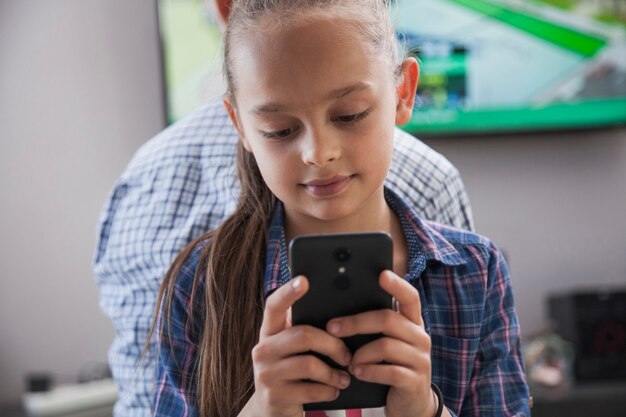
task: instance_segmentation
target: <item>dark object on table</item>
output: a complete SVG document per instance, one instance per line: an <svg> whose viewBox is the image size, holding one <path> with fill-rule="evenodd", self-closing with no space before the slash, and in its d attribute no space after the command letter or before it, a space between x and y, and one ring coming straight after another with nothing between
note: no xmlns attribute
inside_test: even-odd
<svg viewBox="0 0 626 417"><path fill-rule="evenodd" d="M47 373L35 373L26 375L26 388L28 392L44 392L49 391L52 387L52 376Z"/></svg>
<svg viewBox="0 0 626 417"><path fill-rule="evenodd" d="M626 380L626 289L615 290L578 292L549 297L549 308L550 316L555 322L557 333L566 340L572 343L574 347L574 377L577 382L612 380Z"/></svg>

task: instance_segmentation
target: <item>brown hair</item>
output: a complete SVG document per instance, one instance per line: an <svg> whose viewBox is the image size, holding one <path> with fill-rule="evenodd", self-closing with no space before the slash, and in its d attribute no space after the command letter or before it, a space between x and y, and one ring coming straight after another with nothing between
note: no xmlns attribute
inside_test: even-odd
<svg viewBox="0 0 626 417"><path fill-rule="evenodd" d="M264 182L253 155L245 150L240 142L237 155L238 176L241 186L241 198L235 212L216 230L201 236L185 248L177 257L167 273L159 291L156 305L161 307L160 331L171 318L171 301L174 295L176 280L184 264L194 248L203 241L207 243L201 253L191 294L192 300L199 296L203 300L202 311L191 311L186 326L188 332L195 327L200 328L197 360L192 378L197 378L198 395L197 399L201 417L210 417L237 415L245 405L254 391L253 369L251 350L258 341L264 306L263 283L268 222L276 200ZM233 73L231 51L234 43L248 32L258 30L258 20L270 14L282 23L323 12L350 18L377 50L386 51L391 66L397 69L397 54L394 35L388 18L387 1L383 0L234 0L225 35L224 70L231 102L235 107L236 78ZM204 294L197 294L199 284L205 281ZM149 335L155 331L156 316ZM167 339L159 342L167 346Z"/></svg>
<svg viewBox="0 0 626 417"><path fill-rule="evenodd" d="M171 321L171 302L174 296L176 280L184 264L194 248L203 241L207 243L201 253L190 296L192 300L200 296L203 303L202 311L193 311L193 302L186 327L188 332L199 325L200 330L197 362L192 378L197 378L198 394L198 404L201 416L219 416L236 415L247 402L254 390L251 353L252 347L257 343L264 305L262 285L263 281L267 223L276 199L263 181L253 155L247 152L239 144L237 157L238 175L241 185L241 198L235 211L217 230L204 234L190 244L178 255L166 274L158 295L156 306L161 306L160 332L162 335L164 323ZM198 282L205 282L204 294L198 295ZM157 317L150 332L153 334Z"/></svg>

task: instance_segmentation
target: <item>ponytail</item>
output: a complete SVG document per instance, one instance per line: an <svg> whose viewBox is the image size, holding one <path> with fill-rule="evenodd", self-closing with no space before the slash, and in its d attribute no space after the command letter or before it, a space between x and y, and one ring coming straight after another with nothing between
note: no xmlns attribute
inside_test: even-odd
<svg viewBox="0 0 626 417"><path fill-rule="evenodd" d="M187 246L175 260L166 275L158 296L156 306L163 304L161 327L171 321L171 304L177 279L182 267L194 248L202 241L209 243L202 250L191 293L192 300L197 297L198 283L205 281L202 312L191 311L186 324L188 332L193 329L197 319L200 329L197 365L193 377L197 378L197 399L201 417L236 416L249 400L254 391L253 367L251 352L258 340L264 306L263 283L268 222L276 199L264 183L253 155L245 150L240 144L238 148L238 172L242 194L237 209L217 230L205 234Z"/></svg>

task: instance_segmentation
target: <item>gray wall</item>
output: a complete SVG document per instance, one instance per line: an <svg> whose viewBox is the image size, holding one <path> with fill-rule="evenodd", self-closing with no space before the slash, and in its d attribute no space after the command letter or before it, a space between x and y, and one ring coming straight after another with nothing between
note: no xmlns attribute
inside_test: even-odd
<svg viewBox="0 0 626 417"><path fill-rule="evenodd" d="M162 104L154 8L152 0L54 0L0 0L0 193L3 197L0 219L0 403L19 399L25 371L47 370L66 380L77 373L83 364L106 361L106 350L113 336L112 327L99 311L90 265L95 239L95 224L102 205L115 180L137 147L162 127ZM428 140L429 144L448 156L460 169L472 199L478 230L494 239L509 255L521 323L526 333L536 332L544 326L543 297L548 293L581 285L599 286L626 282L626 129L605 131L502 137Z"/></svg>
<svg viewBox="0 0 626 417"><path fill-rule="evenodd" d="M39 370L54 372L59 379L68 381L84 364L106 361L106 350L113 336L112 326L100 312L90 265L95 241L95 227L99 212L114 182L136 149L162 126L162 105L154 2L150 0L28 0L0 0L0 221L0 403L20 398L24 372Z"/></svg>

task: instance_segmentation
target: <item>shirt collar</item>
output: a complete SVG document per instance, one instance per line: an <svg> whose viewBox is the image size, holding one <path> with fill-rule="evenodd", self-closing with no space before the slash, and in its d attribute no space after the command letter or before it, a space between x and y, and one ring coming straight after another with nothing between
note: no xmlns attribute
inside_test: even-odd
<svg viewBox="0 0 626 417"><path fill-rule="evenodd" d="M462 264L466 262L461 255L455 248L439 231L442 225L435 227L432 223L422 220L404 200L388 188L385 188L385 198L388 204L398 217L407 242L408 256L408 274L404 277L409 281L417 280L425 269L428 262L437 262L452 266ZM269 223L264 281L264 292L266 297L273 291L284 284L291 278L287 259L287 245L284 230L284 210L282 202L277 201Z"/></svg>

